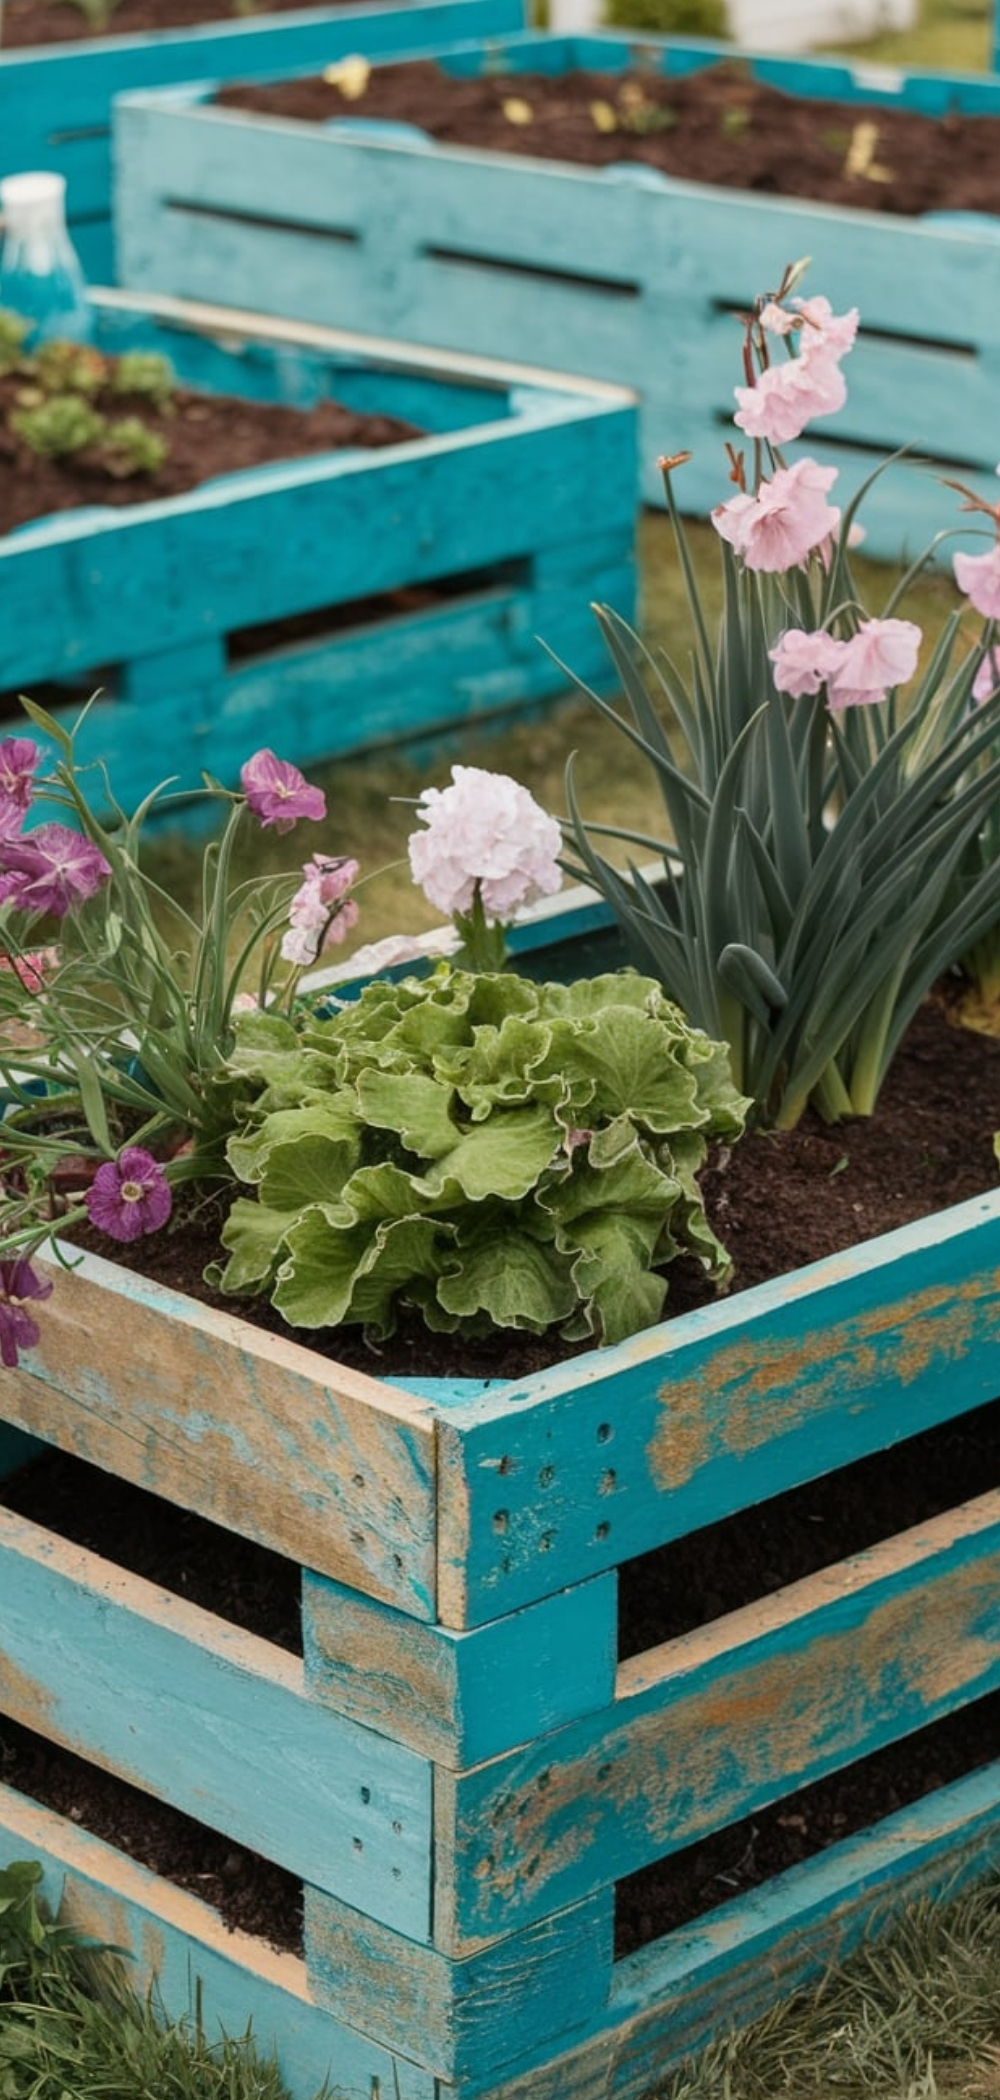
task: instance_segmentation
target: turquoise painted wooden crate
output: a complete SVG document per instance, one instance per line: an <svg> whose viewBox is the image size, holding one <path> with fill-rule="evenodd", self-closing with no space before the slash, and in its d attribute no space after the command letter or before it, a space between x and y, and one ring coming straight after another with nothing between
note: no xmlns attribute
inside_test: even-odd
<svg viewBox="0 0 1000 2100"><path fill-rule="evenodd" d="M70 228L87 276L95 283L115 282L111 214L111 108L113 96L127 88L152 87L231 71L246 79L284 68L319 67L349 53L411 53L444 37L489 34L524 26L523 0L396 0L394 5L355 4L241 18L220 0L220 19L197 28L96 39L92 42L0 51L0 176L33 168L53 169L65 175Z"/></svg>
<svg viewBox="0 0 1000 2100"><path fill-rule="evenodd" d="M538 638L573 668L607 679L589 600L633 598L635 416L630 396L578 382L540 381L509 367L373 344L331 331L235 324L216 310L133 304L110 295L100 302L100 341L109 350L151 346L167 354L185 383L305 404L330 393L359 410L380 409L418 424L428 435L374 452L345 451L229 475L182 496L127 507L55 514L0 540L0 693L30 692L51 681L69 711L100 687L82 736L81 757L109 764L120 800L131 805L168 775L181 793L198 788L203 767L233 784L249 751L276 741L300 765L385 741L417 738L538 704L566 689L566 675ZM320 616L306 636L273 626L306 614Z"/></svg>
<svg viewBox="0 0 1000 2100"><path fill-rule="evenodd" d="M809 453L841 469L840 489L856 487L883 455L904 445L993 498L1000 441L995 397L1000 351L1000 220L966 215L921 221L684 183L632 164L599 171L404 138L353 119L326 127L254 117L212 104L210 85L127 98L117 106L118 216L122 281L330 320L349 310L359 325L470 351L498 350L636 386L642 392L641 488L647 502L662 499L657 458L688 449L695 455L677 488L687 510L704 510L727 495L720 426L731 417L740 340L732 319L796 257L813 257L808 287L862 313L862 335L851 361L848 406L828 426L809 431ZM793 92L944 113L1000 111L1000 81L992 77L895 73L838 62L740 56L760 78ZM622 69L636 57L668 73L691 71L733 54L724 46L678 41L634 43L619 35L545 39L528 33L435 53L453 71ZM912 467L884 476L865 505L869 551L897 556L903 541L915 549L942 526L938 476Z"/></svg>
<svg viewBox="0 0 1000 2100"><path fill-rule="evenodd" d="M418 2100L630 2100L687 2047L742 2020L817 1970L902 1899L983 1873L1000 1857L1000 1762L988 1766L621 1960L612 1959L615 1887L623 1878L1000 1687L1000 1494L995 1489L677 1639L620 1659L616 1631L617 1576L636 1555L968 1412L1000 1391L1000 1195L988 1195L803 1271L511 1385L379 1382L90 1257L56 1278L37 1352L0 1382L8 1471L42 1439L274 1549L301 1567L304 1662L117 1566L114 1538L101 1559L0 1505L0 1712L119 1774L304 1879L305 1956L276 1955L81 1829L9 1790L0 1791L0 1858L39 1856L66 1913L136 1951L138 1979L156 1971L167 2004L179 2009L200 1977L212 2016L275 2043L297 2100L309 2100L326 2069L337 2090ZM566 975L604 920L578 893L521 932L524 966Z"/></svg>

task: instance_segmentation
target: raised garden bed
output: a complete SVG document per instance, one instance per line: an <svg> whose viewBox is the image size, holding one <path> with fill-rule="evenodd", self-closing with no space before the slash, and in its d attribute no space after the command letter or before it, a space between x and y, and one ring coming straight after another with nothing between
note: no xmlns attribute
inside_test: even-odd
<svg viewBox="0 0 1000 2100"><path fill-rule="evenodd" d="M523 26L521 0L399 0L398 6L336 5L290 13L241 13L221 0L213 6L199 0L177 16L198 26L150 30L148 22L122 11L120 29L112 18L111 33L91 41L77 41L88 30L84 15L76 8L47 9L37 0L27 0L23 15L6 6L0 55L0 176L33 168L55 169L66 177L70 229L87 274L93 282L113 282L110 121L112 97L127 87L155 86L233 71L250 78L282 68L326 64L350 52L409 52L451 35L479 35ZM31 47L29 21L61 12L71 25L64 33L71 41ZM19 44L11 49L11 17Z"/></svg>
<svg viewBox="0 0 1000 2100"><path fill-rule="evenodd" d="M476 133L486 146L427 136L426 65L407 69L416 95L350 103L329 89L321 123L220 105L212 85L124 97L118 107L120 266L124 282L248 302L325 321L348 309L366 326L478 352L490 347L633 384L642 391L641 490L648 501L659 497L658 455L693 450L679 497L694 512L721 499L717 427L731 415L736 312L792 258L808 255L834 307L859 306L864 324L835 438L817 430L809 451L842 469L842 488L856 486L885 453L904 446L993 495L992 367L997 352L1000 221L981 184L942 215L943 178L892 211L884 210L897 121L923 115L950 158L956 135L980 118L1000 119L1000 83L988 76L897 75L836 62L742 57L735 72L712 73L730 54L723 45L604 36L546 39L521 34L435 53L454 95L515 104L515 115ZM762 165L753 176L769 193L719 187L754 169L753 95L774 90L804 99L797 121L843 179L832 203L802 201L803 153L796 139L788 197L770 193L782 179ZM869 550L893 554L928 537L941 523L936 479L912 466L882 476L865 507ZM683 139L681 167L692 166L686 129L653 107L665 76L681 95L697 75L710 77L706 130L714 150L704 182L650 164L658 147ZM576 80L584 107L575 134L536 123L517 76L542 74L569 90ZM637 115L615 109L618 80L631 67L647 102ZM791 129L795 103L781 119L765 104L760 130L770 143ZM611 110L614 131L594 124L593 102ZM594 167L571 164L583 133Z"/></svg>
<svg viewBox="0 0 1000 2100"><path fill-rule="evenodd" d="M971 1417L1000 1392L1000 1196L991 1193L600 1351L500 1386L451 1378L392 1386L89 1256L53 1293L30 1367L0 1376L10 1467L36 1436L296 1562L303 1574L304 1659L162 1587L162 1570L136 1573L26 1516L0 1510L0 1707L21 1724L118 1774L305 1881L305 1957L226 1932L210 1911L55 1812L4 1793L0 1857L42 1855L69 1911L133 1946L176 2006L200 1974L214 2014L277 2041L293 2089L305 2100L328 2065L335 2085L432 2100L437 2079L464 2096L636 2095L683 2049L813 1973L902 1897L983 1872L1000 1856L1000 1766L985 1764L664 1938L613 1959L614 1890L679 1851L777 1808L794 1821L797 1791L974 1705L973 1726L1000 1685L1000 1493L918 1507L907 1530L876 1534L737 1606L725 1593L709 1623L618 1644L617 1580L635 1591L637 1557L671 1548L681 1586L688 1535L945 1424L975 1436ZM576 898L521 932L534 966L577 975L574 945L601 926L600 909Z"/></svg>
<svg viewBox="0 0 1000 2100"><path fill-rule="evenodd" d="M594 591L619 601L633 596L634 410L621 392L597 393L577 382L534 383L521 371L368 344L323 330L238 328L218 312L107 299L99 303L99 343L110 350L155 349L168 355L183 382L259 400L340 401L349 408L398 416L427 434L368 453L352 449L248 470L159 501L56 513L0 540L0 693L44 688L74 711L96 686L105 694L89 716L82 753L108 762L123 800L133 803L168 775L182 792L199 787L202 767L233 781L249 751L273 740L280 719L283 749L302 765L388 739L409 740L542 702L565 689L565 676L537 638L592 677L607 677L588 602ZM597 485L602 500L588 512L580 492Z"/></svg>

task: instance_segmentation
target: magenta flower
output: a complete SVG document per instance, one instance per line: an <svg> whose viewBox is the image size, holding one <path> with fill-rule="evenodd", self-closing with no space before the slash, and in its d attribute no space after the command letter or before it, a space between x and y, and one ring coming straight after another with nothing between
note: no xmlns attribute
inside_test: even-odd
<svg viewBox="0 0 1000 2100"><path fill-rule="evenodd" d="M976 673L971 692L972 701L980 704L991 697L1000 687L1000 648L994 647L983 655Z"/></svg>
<svg viewBox="0 0 1000 2100"><path fill-rule="evenodd" d="M914 623L906 620L873 618L861 622L856 634L841 645L841 652L828 686L829 705L832 710L881 702L889 689L906 682L916 669L923 631Z"/></svg>
<svg viewBox="0 0 1000 2100"><path fill-rule="evenodd" d="M417 813L428 829L411 835L408 847L412 876L432 904L449 915L470 913L478 887L486 924L508 923L520 908L559 889L562 878L558 862L562 842L559 824L512 778L475 767L453 766L451 786L443 790L425 789Z"/></svg>
<svg viewBox="0 0 1000 2100"><path fill-rule="evenodd" d="M289 762L278 759L270 749L261 749L242 766L240 777L248 808L259 818L262 828L273 828L280 833L288 832L300 818L320 821L326 814L326 800L322 791L308 784L299 769Z"/></svg>
<svg viewBox="0 0 1000 2100"><path fill-rule="evenodd" d="M357 902L347 894L360 872L357 860L316 855L303 868L306 880L292 899L289 914L289 928L281 941L282 958L302 967L312 964L323 947L341 944L360 916Z"/></svg>
<svg viewBox="0 0 1000 2100"><path fill-rule="evenodd" d="M10 836L20 830L23 818L30 804L33 791L33 776L41 757L39 747L29 738L9 737L0 740L0 837Z"/></svg>
<svg viewBox="0 0 1000 2100"><path fill-rule="evenodd" d="M71 908L93 896L112 871L102 852L79 833L55 821L15 838L0 836L0 896L11 899L20 910L64 916Z"/></svg>
<svg viewBox="0 0 1000 2100"><path fill-rule="evenodd" d="M84 1198L91 1223L114 1239L129 1242L159 1229L169 1217L172 1207L171 1192L163 1167L142 1147L128 1147L121 1152L117 1161L101 1164Z"/></svg>
<svg viewBox="0 0 1000 2100"><path fill-rule="evenodd" d="M757 495L741 494L712 511L712 521L720 536L732 544L748 569L781 573L804 562L811 551L824 545L840 525L840 510L825 503L826 494L837 477L837 469L822 467L807 457L788 469L778 469L770 481L763 481Z"/></svg>
<svg viewBox="0 0 1000 2100"><path fill-rule="evenodd" d="M37 1323L25 1307L25 1301L46 1299L51 1293L52 1282L38 1276L25 1256L0 1261L0 1361L8 1370L17 1368L20 1350L36 1346L40 1337Z"/></svg>
<svg viewBox="0 0 1000 2100"><path fill-rule="evenodd" d="M969 598L974 608L986 618L1000 618L1000 541L981 557L957 552L953 559L954 574L959 587Z"/></svg>

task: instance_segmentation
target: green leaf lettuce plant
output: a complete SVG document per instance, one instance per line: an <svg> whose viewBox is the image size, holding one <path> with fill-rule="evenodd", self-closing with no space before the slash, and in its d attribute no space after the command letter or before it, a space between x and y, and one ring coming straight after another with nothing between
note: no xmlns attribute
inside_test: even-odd
<svg viewBox="0 0 1000 2100"><path fill-rule="evenodd" d="M719 632L709 633L674 484L688 454L663 461L667 498L693 619L694 647L688 666L649 651L612 609L596 608L626 697L622 715L589 695L646 754L658 780L666 817L665 838L638 837L623 827L588 826L576 800L570 766L567 789L574 866L607 897L635 955L700 1028L728 1042L735 1084L755 1100L757 1119L792 1128L810 1103L828 1120L873 1113L887 1069L917 1008L936 979L965 957L995 958L1000 911L1000 659L993 653L1000 610L1000 512L969 495L966 506L990 517L992 544L985 554L955 556L955 578L982 622L971 646L964 640L965 609L956 610L921 662L922 631L897 610L934 548L908 569L877 616L861 602L849 563L857 503L843 513L828 500L837 472L801 455L789 466L781 449L847 399L842 366L855 339L857 311L835 316L826 297L797 297L800 264L744 318L744 384L736 388L736 424L750 451L728 448L735 493L711 513L720 542L725 596ZM601 833L660 855L660 866L622 872L600 850Z"/></svg>

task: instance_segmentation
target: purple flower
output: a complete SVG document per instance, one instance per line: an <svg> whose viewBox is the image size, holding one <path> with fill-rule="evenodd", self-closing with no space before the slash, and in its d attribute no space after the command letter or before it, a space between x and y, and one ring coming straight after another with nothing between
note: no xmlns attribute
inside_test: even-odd
<svg viewBox="0 0 1000 2100"><path fill-rule="evenodd" d="M326 801L323 792L307 783L299 769L289 762L279 760L270 749L261 749L242 766L240 777L248 808L259 818L262 828L274 827L279 833L289 831L300 818L319 820L326 816Z"/></svg>
<svg viewBox="0 0 1000 2100"><path fill-rule="evenodd" d="M0 895L11 898L20 910L64 916L75 905L93 896L112 871L102 852L79 833L55 821L16 838L0 836Z"/></svg>
<svg viewBox="0 0 1000 2100"><path fill-rule="evenodd" d="M142 1147L129 1147L122 1151L117 1161L104 1163L98 1170L85 1198L89 1218L96 1227L119 1241L128 1242L157 1230L165 1223L172 1209L171 1193L163 1167Z"/></svg>
<svg viewBox="0 0 1000 2100"><path fill-rule="evenodd" d="M41 753L34 741L26 738L11 737L0 740L0 837L10 836L20 830L24 815L31 801L33 789L33 775L40 761Z"/></svg>
<svg viewBox="0 0 1000 2100"><path fill-rule="evenodd" d="M20 1350L36 1346L40 1337L36 1321L25 1309L24 1301L44 1299L51 1295L52 1283L36 1274L27 1258L23 1256L0 1262L0 1360L7 1369L17 1369Z"/></svg>

